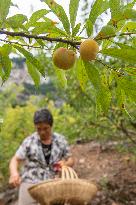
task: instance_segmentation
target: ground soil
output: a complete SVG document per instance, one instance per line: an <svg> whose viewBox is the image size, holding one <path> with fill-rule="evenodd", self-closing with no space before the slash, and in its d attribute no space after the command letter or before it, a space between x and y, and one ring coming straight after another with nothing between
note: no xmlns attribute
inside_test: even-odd
<svg viewBox="0 0 136 205"><path fill-rule="evenodd" d="M114 143L107 144L103 147L98 143L92 142L90 143L80 144L72 147L73 154L74 154L77 160L75 168L80 178L86 179L96 183L99 189L97 196L95 198L91 204L94 205L136 205L136 163L133 157L129 154L122 154L117 151Z"/></svg>

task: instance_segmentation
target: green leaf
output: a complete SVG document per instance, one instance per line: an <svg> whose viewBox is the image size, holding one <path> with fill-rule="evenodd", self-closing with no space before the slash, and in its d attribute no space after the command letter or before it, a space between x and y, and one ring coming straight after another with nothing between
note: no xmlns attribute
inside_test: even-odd
<svg viewBox="0 0 136 205"><path fill-rule="evenodd" d="M124 44L116 42L113 42L117 45L122 49L135 49L135 48L124 43Z"/></svg>
<svg viewBox="0 0 136 205"><path fill-rule="evenodd" d="M79 5L80 0L70 0L69 11L70 17L70 21L72 29L73 31L75 24L76 18Z"/></svg>
<svg viewBox="0 0 136 205"><path fill-rule="evenodd" d="M40 39L36 39L36 41L40 46L44 47L45 45L44 41Z"/></svg>
<svg viewBox="0 0 136 205"><path fill-rule="evenodd" d="M129 75L136 76L136 67L125 67L124 69Z"/></svg>
<svg viewBox="0 0 136 205"><path fill-rule="evenodd" d="M127 8L128 9L124 9L123 12L122 17L123 15L123 19L130 19L135 20L136 18L136 10Z"/></svg>
<svg viewBox="0 0 136 205"><path fill-rule="evenodd" d="M113 84L112 83L115 77L115 75L114 71L111 70L109 74L108 81L109 86Z"/></svg>
<svg viewBox="0 0 136 205"><path fill-rule="evenodd" d="M93 64L88 62L84 62L84 65L89 78L91 82L96 90L96 99L97 109L101 110L101 109L106 113L108 110L110 105L111 99L111 94L109 89L107 85L108 84L104 85L101 79L98 71Z"/></svg>
<svg viewBox="0 0 136 205"><path fill-rule="evenodd" d="M9 9L11 4L11 0L0 0L0 26L3 27L4 26L3 23L4 23L9 12Z"/></svg>
<svg viewBox="0 0 136 205"><path fill-rule="evenodd" d="M109 2L111 13L112 22L113 21L118 21L120 18L122 11L121 5L121 1L119 0L110 0Z"/></svg>
<svg viewBox="0 0 136 205"><path fill-rule="evenodd" d="M109 89L107 89L109 88L103 85L101 85L101 89L97 90L96 97L97 100L96 100L99 105L100 105L102 110L103 110L104 113L107 113L111 102L111 94Z"/></svg>
<svg viewBox="0 0 136 205"><path fill-rule="evenodd" d="M59 48L61 47L66 48L67 48L67 45L65 43L61 42L60 42L58 43L57 43L54 49L54 51Z"/></svg>
<svg viewBox="0 0 136 205"><path fill-rule="evenodd" d="M87 28L90 30L86 32L90 33L89 34L89 35L92 34L93 30L93 27L91 25L94 25L95 22L98 17L99 16L105 11L109 8L109 4L108 0L96 0L91 9L89 16L89 20L90 24L89 28L88 27L87 25L86 28ZM90 29L91 28L91 31Z"/></svg>
<svg viewBox="0 0 136 205"><path fill-rule="evenodd" d="M115 28L113 26L109 25L105 26L104 26L99 33L96 38L99 37L103 37L111 35L114 35L116 32Z"/></svg>
<svg viewBox="0 0 136 205"><path fill-rule="evenodd" d="M37 68L37 70L41 73L44 78L45 76L45 69L43 65L29 52L23 48L19 46L15 45L14 46L15 48L26 57L27 61Z"/></svg>
<svg viewBox="0 0 136 205"><path fill-rule="evenodd" d="M136 4L136 0L134 0L130 3L128 3L123 7L125 8L128 9L126 8L132 9L135 4Z"/></svg>
<svg viewBox="0 0 136 205"><path fill-rule="evenodd" d="M39 10L33 13L29 20L29 21L26 26L28 28L31 26L35 25L35 23L43 17L50 12L50 10L42 9L40 10Z"/></svg>
<svg viewBox="0 0 136 205"><path fill-rule="evenodd" d="M9 78L12 66L11 68L11 61L9 57L10 51L11 53L11 48L13 48L9 45L6 44L1 47L0 48L0 63L1 67L0 65L1 69L0 67L1 71L1 74L0 74L3 81L5 81Z"/></svg>
<svg viewBox="0 0 136 205"><path fill-rule="evenodd" d="M81 25L81 23L78 23L75 27L74 29L73 27L72 36L77 36L75 35L79 32Z"/></svg>
<svg viewBox="0 0 136 205"><path fill-rule="evenodd" d="M3 82L4 80L4 73L2 69L1 59L1 55L0 58L0 84L2 79Z"/></svg>
<svg viewBox="0 0 136 205"><path fill-rule="evenodd" d="M4 55L7 53L3 53L1 52L2 48L0 48L0 63L1 67L0 65L1 69L0 67L1 71L1 76L3 81L5 81L9 78L11 70L12 66L11 68L11 60L10 60L8 55Z"/></svg>
<svg viewBox="0 0 136 205"><path fill-rule="evenodd" d="M0 46L0 54L6 56L10 54L12 47L12 46L8 44L4 44L1 48Z"/></svg>
<svg viewBox="0 0 136 205"><path fill-rule="evenodd" d="M5 81L9 78L11 70L12 66L11 68L11 61L9 57L9 55L11 51L12 48L11 45L5 44L1 47L0 48L0 68L1 70L0 75L3 81Z"/></svg>
<svg viewBox="0 0 136 205"><path fill-rule="evenodd" d="M133 48L129 46L128 45L126 49L125 47L120 49L116 48L112 48L101 50L100 53L105 54L112 57L118 58L125 61L132 63L136 63L136 48Z"/></svg>
<svg viewBox="0 0 136 205"><path fill-rule="evenodd" d="M117 82L117 86L115 90L116 93L117 103L120 108L123 108L124 106L124 104L126 100L125 92L124 91L120 85L121 84Z"/></svg>
<svg viewBox="0 0 136 205"><path fill-rule="evenodd" d="M123 76L122 78L118 78L118 83L119 83L121 88L123 89L127 97L129 97L132 101L136 102L136 79L131 77L132 76Z"/></svg>
<svg viewBox="0 0 136 205"><path fill-rule="evenodd" d="M88 37L90 37L92 33L93 29L93 25L91 21L88 19L86 22L86 29Z"/></svg>
<svg viewBox="0 0 136 205"><path fill-rule="evenodd" d="M103 39L102 44L102 48L103 50L109 47L112 43L112 41L111 40Z"/></svg>
<svg viewBox="0 0 136 205"><path fill-rule="evenodd" d="M83 62L86 70L86 72L88 76L88 77L93 85L95 87L93 88L99 89L101 85L101 81L99 73L95 66L91 63L85 61Z"/></svg>
<svg viewBox="0 0 136 205"><path fill-rule="evenodd" d="M131 31L136 31L136 22L127 22L124 26L122 30L122 32Z"/></svg>
<svg viewBox="0 0 136 205"><path fill-rule="evenodd" d="M35 65L34 67L29 61L26 61L27 66L28 70L28 71L34 82L37 88L40 84L40 75L36 68L35 69Z"/></svg>
<svg viewBox="0 0 136 205"><path fill-rule="evenodd" d="M70 24L67 16L62 6L58 4L53 0L44 0L44 2L48 5L51 10L59 19L62 23L65 30L69 35L70 33Z"/></svg>
<svg viewBox="0 0 136 205"><path fill-rule="evenodd" d="M65 71L58 68L54 65L55 72L59 82L62 87L65 88L67 87L67 81L66 77L65 73L66 75Z"/></svg>
<svg viewBox="0 0 136 205"><path fill-rule="evenodd" d="M11 27L15 29L16 28L22 28L22 24L29 19L26 18L28 17L22 14L17 14L13 16L6 19L6 24L7 22L10 26Z"/></svg>
<svg viewBox="0 0 136 205"><path fill-rule="evenodd" d="M51 33L55 34L54 33L58 35L65 36L67 36L67 34L63 31L55 26L53 23L54 22L49 21L51 22L39 22L35 23L35 27L32 31L33 34L38 34L49 33L53 34Z"/></svg>
<svg viewBox="0 0 136 205"><path fill-rule="evenodd" d="M77 78L83 91L85 91L86 85L88 81L88 75L87 74L82 60L79 58L77 62L76 71Z"/></svg>

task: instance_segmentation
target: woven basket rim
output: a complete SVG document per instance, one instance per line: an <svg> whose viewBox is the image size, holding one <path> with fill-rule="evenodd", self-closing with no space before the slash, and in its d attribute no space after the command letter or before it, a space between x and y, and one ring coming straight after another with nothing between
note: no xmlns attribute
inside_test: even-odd
<svg viewBox="0 0 136 205"><path fill-rule="evenodd" d="M59 178L57 179L53 179L45 180L36 184L35 184L28 188L29 192L30 191L42 185L48 184L49 183L53 183L53 184L57 182L71 182L69 183L77 182L81 182L79 183L84 182L85 182L89 184L91 184L95 186L96 186L95 183L91 183L90 181L83 179L78 179L80 178L76 179L63 179Z"/></svg>

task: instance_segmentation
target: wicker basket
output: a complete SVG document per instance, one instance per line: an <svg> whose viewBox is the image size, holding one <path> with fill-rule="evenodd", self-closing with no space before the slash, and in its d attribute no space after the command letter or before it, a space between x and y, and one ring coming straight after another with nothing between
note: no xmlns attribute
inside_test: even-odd
<svg viewBox="0 0 136 205"><path fill-rule="evenodd" d="M69 167L63 167L62 170L62 176L60 179L56 179L45 181L41 183L34 185L28 189L32 197L38 202L42 205L54 205L58 204L60 205L66 203L64 204L79 205L88 204L96 194L97 190L97 188L95 185L88 182L84 180L78 178L77 175L73 169Z"/></svg>

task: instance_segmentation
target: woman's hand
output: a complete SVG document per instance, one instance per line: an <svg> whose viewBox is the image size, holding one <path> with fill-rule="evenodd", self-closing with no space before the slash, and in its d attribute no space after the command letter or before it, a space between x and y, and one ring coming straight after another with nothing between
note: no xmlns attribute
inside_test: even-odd
<svg viewBox="0 0 136 205"><path fill-rule="evenodd" d="M11 174L9 180L9 184L15 187L19 186L21 182L21 178L18 172Z"/></svg>
<svg viewBox="0 0 136 205"><path fill-rule="evenodd" d="M65 160L61 160L56 163L59 164L62 169L63 166L67 166L67 164Z"/></svg>

